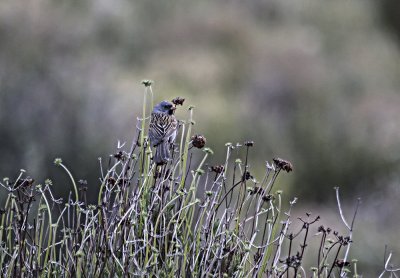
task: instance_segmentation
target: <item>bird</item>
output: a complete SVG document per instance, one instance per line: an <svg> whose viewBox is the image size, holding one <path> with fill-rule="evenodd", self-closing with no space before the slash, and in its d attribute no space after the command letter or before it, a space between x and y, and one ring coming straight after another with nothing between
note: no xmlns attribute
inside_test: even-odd
<svg viewBox="0 0 400 278"><path fill-rule="evenodd" d="M177 132L178 121L174 115L174 110L176 109L171 102L165 100L155 105L152 111L151 116L149 127L149 137L151 146L156 148L155 153L153 160L157 165L161 165L167 163L171 159L171 155L169 149L170 145L174 143Z"/></svg>

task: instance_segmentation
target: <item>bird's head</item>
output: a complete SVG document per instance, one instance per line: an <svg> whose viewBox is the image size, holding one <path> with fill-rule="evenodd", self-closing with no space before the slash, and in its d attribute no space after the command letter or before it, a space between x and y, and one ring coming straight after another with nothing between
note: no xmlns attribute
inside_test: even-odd
<svg viewBox="0 0 400 278"><path fill-rule="evenodd" d="M175 109L176 109L171 102L167 101L163 101L154 106L153 112L156 113L162 113L172 115Z"/></svg>

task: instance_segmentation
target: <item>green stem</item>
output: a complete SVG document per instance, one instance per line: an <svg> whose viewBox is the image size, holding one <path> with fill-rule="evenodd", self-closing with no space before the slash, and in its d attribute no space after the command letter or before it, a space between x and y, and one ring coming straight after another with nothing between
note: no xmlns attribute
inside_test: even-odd
<svg viewBox="0 0 400 278"><path fill-rule="evenodd" d="M281 209L281 196L282 195L278 194L278 200L279 204L278 205L277 214L273 223L271 224L273 225L271 233L267 242L266 251L263 251L267 253L266 254L263 259L261 270L261 274L262 273L264 272L267 265L273 249L273 245L269 245L269 240L273 239L275 235L278 228L278 226L274 224L277 223L277 220L279 217ZM274 207L271 206L271 210L273 213ZM274 216L271 217L274 218Z"/></svg>
<svg viewBox="0 0 400 278"><path fill-rule="evenodd" d="M60 165L67 173L73 185L75 193L75 201L77 202L79 201L79 197L78 190L76 183L72 175L72 174L64 164L60 163Z"/></svg>
<svg viewBox="0 0 400 278"><path fill-rule="evenodd" d="M186 171L188 154L189 146L191 136L191 130L193 123L193 108L191 108L189 109L190 113L189 120L189 124L186 136L186 140L184 148L183 159L181 171L181 181L178 190L182 190L185 184L186 176Z"/></svg>
<svg viewBox="0 0 400 278"><path fill-rule="evenodd" d="M103 189L110 175L121 162L119 160L107 173L101 185L100 184L100 188L98 196L98 204L100 207L101 203L101 200Z"/></svg>
<svg viewBox="0 0 400 278"><path fill-rule="evenodd" d="M47 245L50 246L52 239L52 219L51 210L47 199L45 195L43 190L40 187L39 189L40 193L41 193L44 200L45 201L48 214L49 220L49 230L48 241ZM44 265L47 264L49 255L50 248L47 248L45 255L44 264ZM50 269L49 272L50 273L51 273ZM41 236L42 238L42 235ZM39 255L40 257L40 254Z"/></svg>
<svg viewBox="0 0 400 278"><path fill-rule="evenodd" d="M5 221L6 215L9 213L4 213L1 218L0 235L0 242L3 242L3 232L8 230L6 228L4 225L5 225ZM8 194L5 205L5 209L7 212L8 208L10 199L10 194ZM1 265L3 265L4 260L5 256L5 252L1 252L4 253L1 255L0 264Z"/></svg>

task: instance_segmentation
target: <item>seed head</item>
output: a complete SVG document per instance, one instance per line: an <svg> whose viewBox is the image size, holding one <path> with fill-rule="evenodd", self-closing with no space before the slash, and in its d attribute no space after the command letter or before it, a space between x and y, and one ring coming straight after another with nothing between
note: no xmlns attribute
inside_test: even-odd
<svg viewBox="0 0 400 278"><path fill-rule="evenodd" d="M191 137L192 143L193 146L200 149L204 147L206 143L206 138L202 135L197 135L199 134L195 135Z"/></svg>
<svg viewBox="0 0 400 278"><path fill-rule="evenodd" d="M62 159L61 158L57 158L54 160L54 164L57 166L60 166L62 163Z"/></svg>
<svg viewBox="0 0 400 278"><path fill-rule="evenodd" d="M284 160L280 158L274 158L273 160L277 168L281 169L287 172L289 172L293 170L293 167L290 161Z"/></svg>
<svg viewBox="0 0 400 278"><path fill-rule="evenodd" d="M118 151L120 152L114 154L113 157L117 159L119 161L125 161L126 157L126 156L122 151Z"/></svg>
<svg viewBox="0 0 400 278"><path fill-rule="evenodd" d="M340 268L342 268L346 266L349 266L350 264L350 262L346 261L345 261L342 259L337 259L335 263L336 266Z"/></svg>
<svg viewBox="0 0 400 278"><path fill-rule="evenodd" d="M177 105L181 105L182 106L185 100L186 99L179 97L177 97L173 99L172 102L173 104L177 106Z"/></svg>
<svg viewBox="0 0 400 278"><path fill-rule="evenodd" d="M222 165L216 165L211 167L211 171L216 173L219 174L223 172L224 170L224 166Z"/></svg>
<svg viewBox="0 0 400 278"><path fill-rule="evenodd" d="M249 171L246 171L244 175L244 179L246 180L253 179L253 177Z"/></svg>
<svg viewBox="0 0 400 278"><path fill-rule="evenodd" d="M141 83L146 87L150 87L153 83L153 81L151 80L142 80Z"/></svg>
<svg viewBox="0 0 400 278"><path fill-rule="evenodd" d="M245 146L250 147L254 146L254 141L246 141L244 144Z"/></svg>
<svg viewBox="0 0 400 278"><path fill-rule="evenodd" d="M274 197L270 194L263 196L262 199L263 201L268 202Z"/></svg>

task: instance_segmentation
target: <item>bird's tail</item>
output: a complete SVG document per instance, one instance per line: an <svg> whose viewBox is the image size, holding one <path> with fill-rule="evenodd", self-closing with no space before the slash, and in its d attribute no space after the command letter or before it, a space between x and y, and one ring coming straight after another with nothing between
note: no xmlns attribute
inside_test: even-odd
<svg viewBox="0 0 400 278"><path fill-rule="evenodd" d="M169 143L167 142L161 142L160 144L156 146L156 149L155 154L153 160L157 165L164 164L168 162L171 158L170 152L169 149Z"/></svg>

